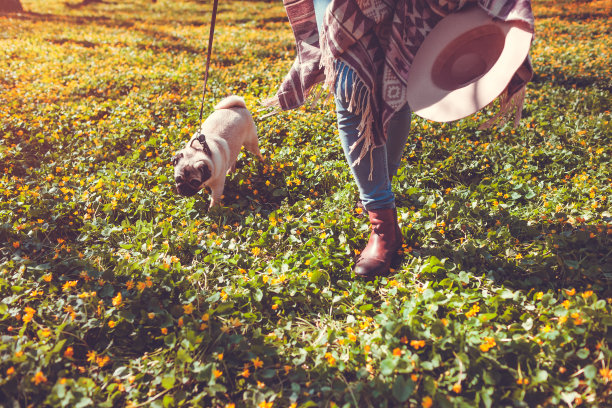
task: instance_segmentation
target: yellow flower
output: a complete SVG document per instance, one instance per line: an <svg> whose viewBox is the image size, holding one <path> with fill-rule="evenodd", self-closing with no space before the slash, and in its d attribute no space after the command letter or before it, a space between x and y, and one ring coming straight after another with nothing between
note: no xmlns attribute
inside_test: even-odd
<svg viewBox="0 0 612 408"><path fill-rule="evenodd" d="M87 361L92 362L94 362L96 359L96 352L92 350L90 350L87 354Z"/></svg>
<svg viewBox="0 0 612 408"><path fill-rule="evenodd" d="M470 311L466 312L465 316L469 318L469 317L473 317L477 315L478 314L480 310L480 306L478 304L474 304L471 309Z"/></svg>
<svg viewBox="0 0 612 408"><path fill-rule="evenodd" d="M97 357L96 359L96 363L97 363L99 367L103 367L107 364L110 359L108 356L103 356L105 357Z"/></svg>
<svg viewBox="0 0 612 408"><path fill-rule="evenodd" d="M589 290L590 291L585 291L585 292L580 295L585 299L589 298L593 293L593 291Z"/></svg>
<svg viewBox="0 0 612 408"><path fill-rule="evenodd" d="M462 389L462 387L460 383L457 383L453 385L452 390L456 393L458 394L461 393Z"/></svg>
<svg viewBox="0 0 612 408"><path fill-rule="evenodd" d="M425 345L425 341L423 340L412 340L410 343L411 346L416 350L420 349L418 348L423 348Z"/></svg>
<svg viewBox="0 0 612 408"><path fill-rule="evenodd" d="M490 349L496 346L496 343L494 338L490 337L486 337L484 343L480 345L480 347L481 351L486 352Z"/></svg>
<svg viewBox="0 0 612 408"><path fill-rule="evenodd" d="M116 326L116 322L112 320L111 319L108 323L108 325L110 328L114 328Z"/></svg>
<svg viewBox="0 0 612 408"><path fill-rule="evenodd" d="M273 402L269 402L263 401L258 405L258 407L263 408L272 408L273 406Z"/></svg>
<svg viewBox="0 0 612 408"><path fill-rule="evenodd" d="M116 296L112 299L112 305L118 308L122 306L122 297L121 292L118 292Z"/></svg>
<svg viewBox="0 0 612 408"><path fill-rule="evenodd" d="M602 377L605 383L612 381L612 370L604 367L599 370L599 373Z"/></svg>
<svg viewBox="0 0 612 408"><path fill-rule="evenodd" d="M66 291L76 286L78 282L79 281L73 280L75 281L68 281L62 286L62 290L65 291Z"/></svg>
<svg viewBox="0 0 612 408"><path fill-rule="evenodd" d="M263 361L260 360L259 357L255 357L257 358L250 360L252 361L255 368L257 369L262 367L263 365Z"/></svg>
<svg viewBox="0 0 612 408"><path fill-rule="evenodd" d="M325 357L327 360L329 365L334 367L336 362L335 359L331 353L327 352L325 355Z"/></svg>
<svg viewBox="0 0 612 408"><path fill-rule="evenodd" d="M44 374L40 371L36 373L34 377L32 377L32 383L33 381L35 385L39 385L39 384L47 381L47 378L43 375Z"/></svg>

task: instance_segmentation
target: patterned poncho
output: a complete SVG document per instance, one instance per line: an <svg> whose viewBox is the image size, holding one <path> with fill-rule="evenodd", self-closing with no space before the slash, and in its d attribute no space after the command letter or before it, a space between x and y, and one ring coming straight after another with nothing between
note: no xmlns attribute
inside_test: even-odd
<svg viewBox="0 0 612 408"><path fill-rule="evenodd" d="M333 0L325 15L323 33L319 34L316 22L313 0L283 0L296 41L297 58L275 96L264 103L270 106L277 106L284 110L292 109L302 105L315 85L324 81L331 90L336 79L336 61L342 61L353 69L356 75L352 95L345 96L350 102L349 110L361 116L360 137L350 150L362 143L359 159L363 158L368 151L385 143L388 120L407 102L406 78L415 55L426 36L442 18L449 14L477 4L493 17L506 21L518 21L529 26L533 31L534 21L529 0ZM532 77L531 63L527 59L510 83L502 101L502 110L507 110L513 95L523 94L525 85Z"/></svg>

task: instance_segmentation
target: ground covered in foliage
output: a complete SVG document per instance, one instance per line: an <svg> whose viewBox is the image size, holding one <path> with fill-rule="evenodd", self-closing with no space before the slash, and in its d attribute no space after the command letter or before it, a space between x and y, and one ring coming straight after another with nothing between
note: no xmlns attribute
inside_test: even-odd
<svg viewBox="0 0 612 408"><path fill-rule="evenodd" d="M223 208L208 213L208 193L185 199L173 193L171 157L197 126L211 4L207 1L146 1L94 2L22 0L26 13L0 17L0 405L87 407L199 405L221 407L451 406L464 407L606 406L612 390L612 355L609 342L612 324L612 186L610 2L534 0L538 31L532 54L536 75L529 87L521 126L477 130L492 110L452 124L437 124L414 117L402 167L394 182L405 243L401 260L390 277L367 283L350 275L354 259L367 240L368 228L364 216L354 209L356 190L340 150L332 105L325 103L267 117L258 102L273 93L295 57L292 36L281 2L221 1L205 111L230 92L244 96L255 117L266 163L242 154L237 172L228 178Z"/></svg>

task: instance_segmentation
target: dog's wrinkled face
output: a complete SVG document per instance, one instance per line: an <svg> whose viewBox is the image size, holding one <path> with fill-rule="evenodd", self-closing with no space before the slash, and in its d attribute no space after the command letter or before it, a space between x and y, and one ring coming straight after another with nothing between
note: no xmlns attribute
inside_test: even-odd
<svg viewBox="0 0 612 408"><path fill-rule="evenodd" d="M176 153L172 159L172 163L174 167L174 175L177 192L181 195L186 196L193 196L203 187L205 182L211 177L213 168L213 163L210 149L207 144L204 135L200 133L196 133L188 143L185 148Z"/></svg>

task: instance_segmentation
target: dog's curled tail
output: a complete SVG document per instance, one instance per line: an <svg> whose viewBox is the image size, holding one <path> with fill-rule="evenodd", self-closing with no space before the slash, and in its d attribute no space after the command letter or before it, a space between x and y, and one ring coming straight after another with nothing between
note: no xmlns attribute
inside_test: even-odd
<svg viewBox="0 0 612 408"><path fill-rule="evenodd" d="M232 95L225 98L216 105L214 109L217 110L221 109L238 108L246 108L246 104L243 98L239 96L233 95Z"/></svg>

